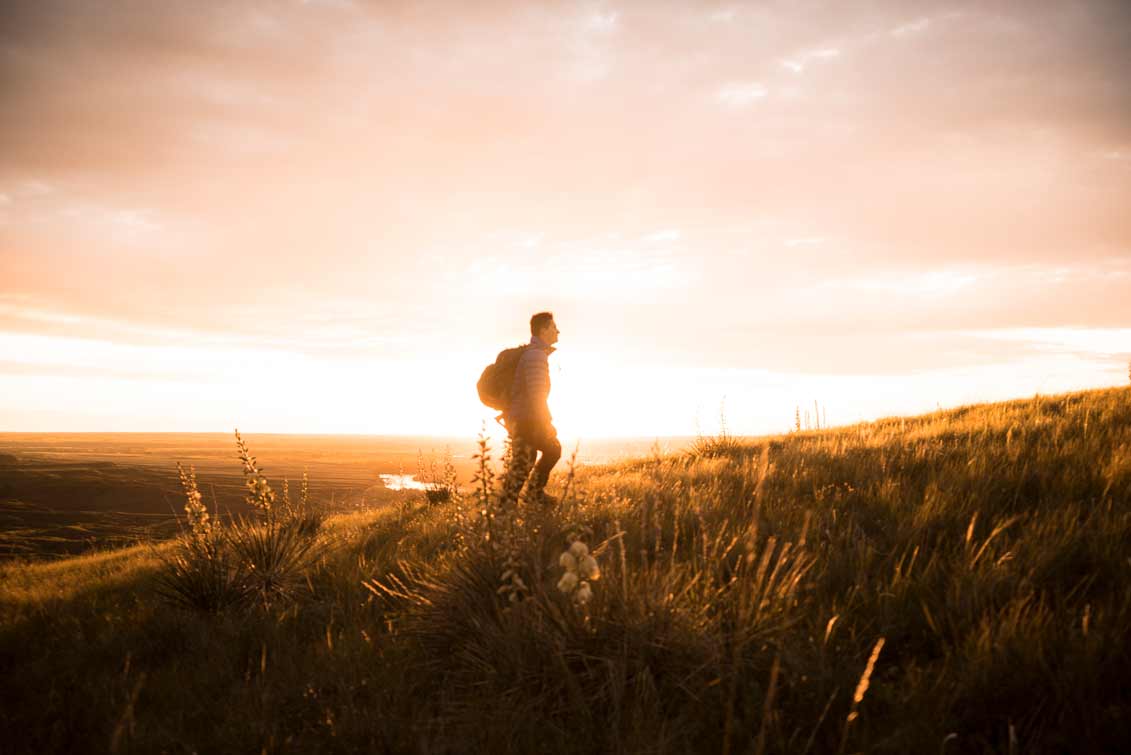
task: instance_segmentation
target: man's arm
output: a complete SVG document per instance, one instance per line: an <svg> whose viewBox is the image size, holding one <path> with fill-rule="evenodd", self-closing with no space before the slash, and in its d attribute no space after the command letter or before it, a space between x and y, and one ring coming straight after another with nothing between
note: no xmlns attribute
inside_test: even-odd
<svg viewBox="0 0 1131 755"><path fill-rule="evenodd" d="M527 403L531 420L540 424L549 424L551 420L547 402L550 386L550 376L548 364L548 356L544 350L537 348L530 348L523 354L519 366L524 388L524 398Z"/></svg>

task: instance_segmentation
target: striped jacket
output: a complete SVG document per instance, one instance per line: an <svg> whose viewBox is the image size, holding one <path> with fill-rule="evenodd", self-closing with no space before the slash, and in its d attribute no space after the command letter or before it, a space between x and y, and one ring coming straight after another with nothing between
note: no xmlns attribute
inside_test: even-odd
<svg viewBox="0 0 1131 755"><path fill-rule="evenodd" d="M550 376L548 364L548 357L555 349L535 336L531 338L529 346L522 355L517 366L512 386L511 400L505 417L509 423L528 423L549 424L552 419L547 402L550 391Z"/></svg>

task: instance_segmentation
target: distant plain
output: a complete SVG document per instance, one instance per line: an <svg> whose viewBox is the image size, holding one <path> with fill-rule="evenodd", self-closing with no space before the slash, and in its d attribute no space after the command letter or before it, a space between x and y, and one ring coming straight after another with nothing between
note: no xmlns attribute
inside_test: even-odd
<svg viewBox="0 0 1131 755"><path fill-rule="evenodd" d="M208 508L235 515L246 513L242 471L232 433L0 433L0 559L64 557L176 534L183 501L176 465L194 466ZM304 470L308 473L311 498L325 508L343 511L381 506L418 493L388 489L380 475L418 475L423 460L426 480L449 452L460 484L469 484L474 468L475 438L248 434L243 435L270 480L281 490L283 478L288 479L292 495L297 496ZM581 444L577 460L583 464L603 463L625 456L646 454L658 441L665 449L679 448L691 438L595 440Z"/></svg>

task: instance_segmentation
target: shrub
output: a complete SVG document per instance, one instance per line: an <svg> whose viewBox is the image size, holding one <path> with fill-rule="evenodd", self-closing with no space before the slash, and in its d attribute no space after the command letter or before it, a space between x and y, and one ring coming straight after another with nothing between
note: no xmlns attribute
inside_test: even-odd
<svg viewBox="0 0 1131 755"><path fill-rule="evenodd" d="M433 456L426 469L423 454L418 452L417 466L418 470L417 479L425 485L425 499L431 505L438 505L458 499L459 489L456 472L450 448L446 448L439 463Z"/></svg>
<svg viewBox="0 0 1131 755"><path fill-rule="evenodd" d="M205 535L181 537L171 555L161 555L163 566L156 574L158 595L172 605L206 613L216 613L245 603L249 595L248 584L240 564L231 554L226 546L221 528L214 528Z"/></svg>
<svg viewBox="0 0 1131 755"><path fill-rule="evenodd" d="M192 466L187 473L179 463L178 472L185 495L189 529L182 533L171 556L162 556L163 566L158 575L158 593L171 604L188 609L214 613L228 608L255 602L266 607L277 601L293 599L319 553L317 537L324 521L324 514L309 504L307 475L303 475L300 501L296 503L290 499L288 483L285 479L281 503L237 430L236 437L237 447L244 470L248 504L261 516L259 521L241 518L225 528L209 515L203 505Z"/></svg>
<svg viewBox="0 0 1131 755"><path fill-rule="evenodd" d="M232 553L242 566L242 578L248 594L265 607L277 600L293 599L317 556L316 539L300 519L290 523L267 522L262 524L243 520L226 531Z"/></svg>

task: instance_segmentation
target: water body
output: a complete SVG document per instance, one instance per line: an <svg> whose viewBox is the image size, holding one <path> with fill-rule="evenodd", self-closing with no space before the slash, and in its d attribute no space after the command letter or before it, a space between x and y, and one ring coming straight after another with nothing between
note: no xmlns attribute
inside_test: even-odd
<svg viewBox="0 0 1131 755"><path fill-rule="evenodd" d="M415 475L395 474L380 474L379 477L382 481L387 489L395 491L414 490L428 490L432 486L428 483L415 480Z"/></svg>

